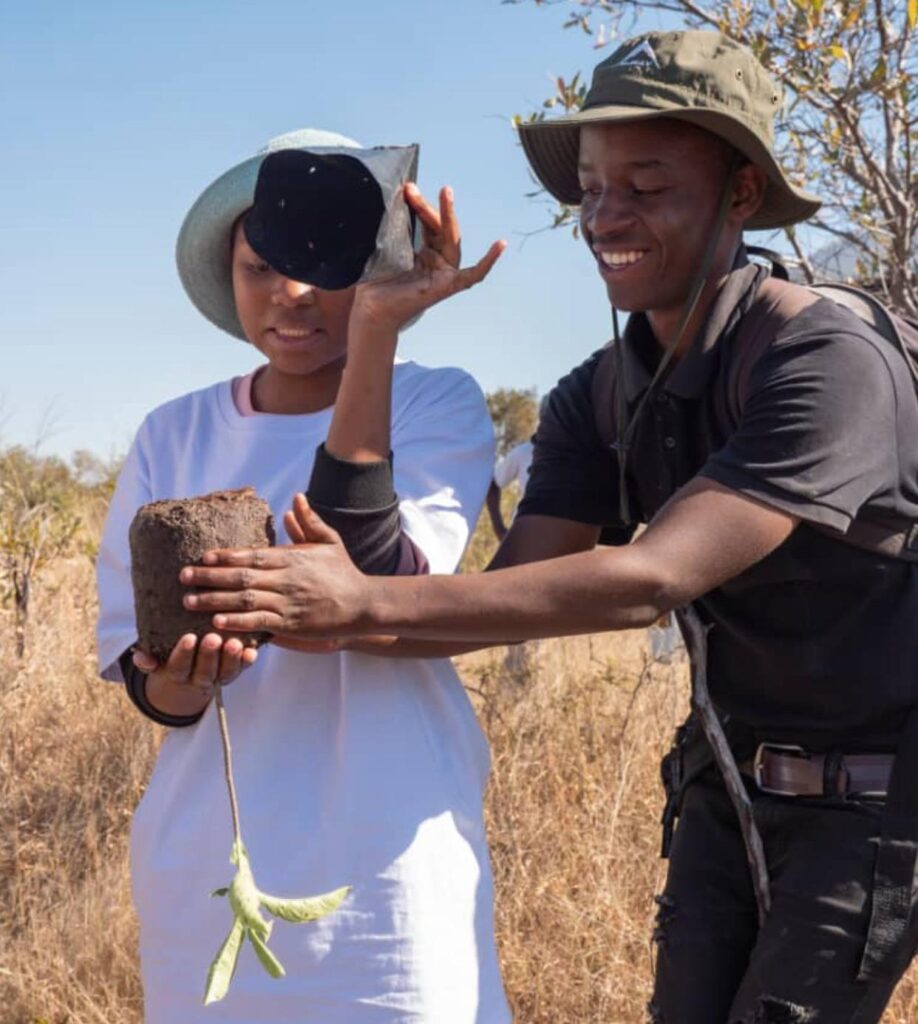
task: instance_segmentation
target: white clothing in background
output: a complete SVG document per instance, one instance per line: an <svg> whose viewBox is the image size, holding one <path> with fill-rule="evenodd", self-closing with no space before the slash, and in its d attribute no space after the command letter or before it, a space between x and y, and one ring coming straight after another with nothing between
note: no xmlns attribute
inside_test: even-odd
<svg viewBox="0 0 918 1024"><path fill-rule="evenodd" d="M668 664L679 652L684 650L684 641L675 616L671 613L649 628L649 635L652 659Z"/></svg>
<svg viewBox="0 0 918 1024"><path fill-rule="evenodd" d="M497 461L494 469L493 478L498 487L502 490L515 481L519 488L519 495L521 499L525 491L532 459L533 449L531 442L524 442L515 446L504 456Z"/></svg>
<svg viewBox="0 0 918 1024"><path fill-rule="evenodd" d="M482 799L489 768L488 748L463 688L449 660L379 659L355 653L308 655L268 646L225 692L243 834L259 888L281 896L310 896L349 884L355 888L339 911L313 924L275 923L270 945L288 971L283 980L269 978L246 943L227 998L205 1009L201 1002L208 966L232 925L229 904L208 894L231 880L232 829L214 706L196 726L168 731L148 787L135 815L131 839L132 886L138 917L147 1024L505 1024L510 1018L498 971L492 920L492 882L482 816ZM282 544L282 515L308 483L315 449L326 438L332 409L308 415L239 414L228 381L167 403L149 415L139 430L116 487L98 560L100 666L106 678L121 681L117 658L136 640L127 532L136 508L149 501L252 485L272 507ZM403 527L438 574L454 571L477 517L491 476L494 440L485 402L475 382L460 370L434 370L399 362L393 381L392 449Z"/></svg>

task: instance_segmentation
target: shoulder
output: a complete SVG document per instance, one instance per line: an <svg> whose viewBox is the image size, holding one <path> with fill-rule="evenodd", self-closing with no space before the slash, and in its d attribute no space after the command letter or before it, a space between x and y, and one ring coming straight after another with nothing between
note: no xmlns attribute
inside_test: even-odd
<svg viewBox="0 0 918 1024"><path fill-rule="evenodd" d="M847 307L815 289L811 290L801 285L791 285L793 292L810 300L808 305L784 322L775 335L773 347L779 351L790 352L793 348L817 345L838 357L874 361L878 358L887 363L893 347L868 324Z"/></svg>
<svg viewBox="0 0 918 1024"><path fill-rule="evenodd" d="M572 369L559 380L551 394L558 393L562 394L572 392L589 393L595 375L600 364L604 364L611 357L612 349L612 342L591 353L583 362Z"/></svg>
<svg viewBox="0 0 918 1024"><path fill-rule="evenodd" d="M594 380L599 366L608 358L610 347L602 347L560 379L549 393L536 435L536 444L542 443L561 434L576 435L583 441L591 445L600 445L594 407Z"/></svg>
<svg viewBox="0 0 918 1024"><path fill-rule="evenodd" d="M897 380L907 368L891 344L849 309L827 297L821 296L795 315L786 320L775 333L772 341L757 359L753 379L765 380L786 377L803 386L810 384L834 385L846 379L862 390L878 390L882 393L900 390Z"/></svg>

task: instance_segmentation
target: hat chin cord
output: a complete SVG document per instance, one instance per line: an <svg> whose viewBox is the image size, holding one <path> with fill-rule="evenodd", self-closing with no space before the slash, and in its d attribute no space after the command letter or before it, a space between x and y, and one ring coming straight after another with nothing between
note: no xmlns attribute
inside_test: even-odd
<svg viewBox="0 0 918 1024"><path fill-rule="evenodd" d="M739 161L737 154L732 159L708 245L676 327L652 378L632 416L628 419L624 383L624 357L617 309L612 305L612 312L616 366L614 395L617 431L617 439L611 446L616 454L619 472L619 512L623 526L632 522L626 486L627 456L640 415L666 371L681 343L705 287L723 231L733 193L733 185Z"/></svg>

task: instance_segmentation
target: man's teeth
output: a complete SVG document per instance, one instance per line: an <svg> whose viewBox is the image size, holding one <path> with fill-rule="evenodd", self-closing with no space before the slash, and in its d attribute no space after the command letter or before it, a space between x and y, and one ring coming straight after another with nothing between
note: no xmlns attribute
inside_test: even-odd
<svg viewBox="0 0 918 1024"><path fill-rule="evenodd" d="M600 252L599 257L604 265L614 267L620 267L632 264L641 259L644 254L642 251L630 251L626 252Z"/></svg>
<svg viewBox="0 0 918 1024"><path fill-rule="evenodd" d="M307 337L315 332L310 330L278 329L275 331L280 337L287 338L298 339Z"/></svg>

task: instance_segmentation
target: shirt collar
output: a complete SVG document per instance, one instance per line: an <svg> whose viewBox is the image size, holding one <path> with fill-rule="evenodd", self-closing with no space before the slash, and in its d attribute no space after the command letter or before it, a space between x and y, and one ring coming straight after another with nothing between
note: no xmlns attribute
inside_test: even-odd
<svg viewBox="0 0 918 1024"><path fill-rule="evenodd" d="M704 393L718 364L717 349L721 339L732 331L738 321L751 305L761 279L767 275L767 270L749 261L745 248L741 245L731 270L725 277L698 335L689 348L663 378L661 389L680 398L697 399ZM635 313L630 316L622 338L625 396L630 404L650 385L651 375L639 353L642 338L645 345L650 338L656 346L648 319L644 313Z"/></svg>

